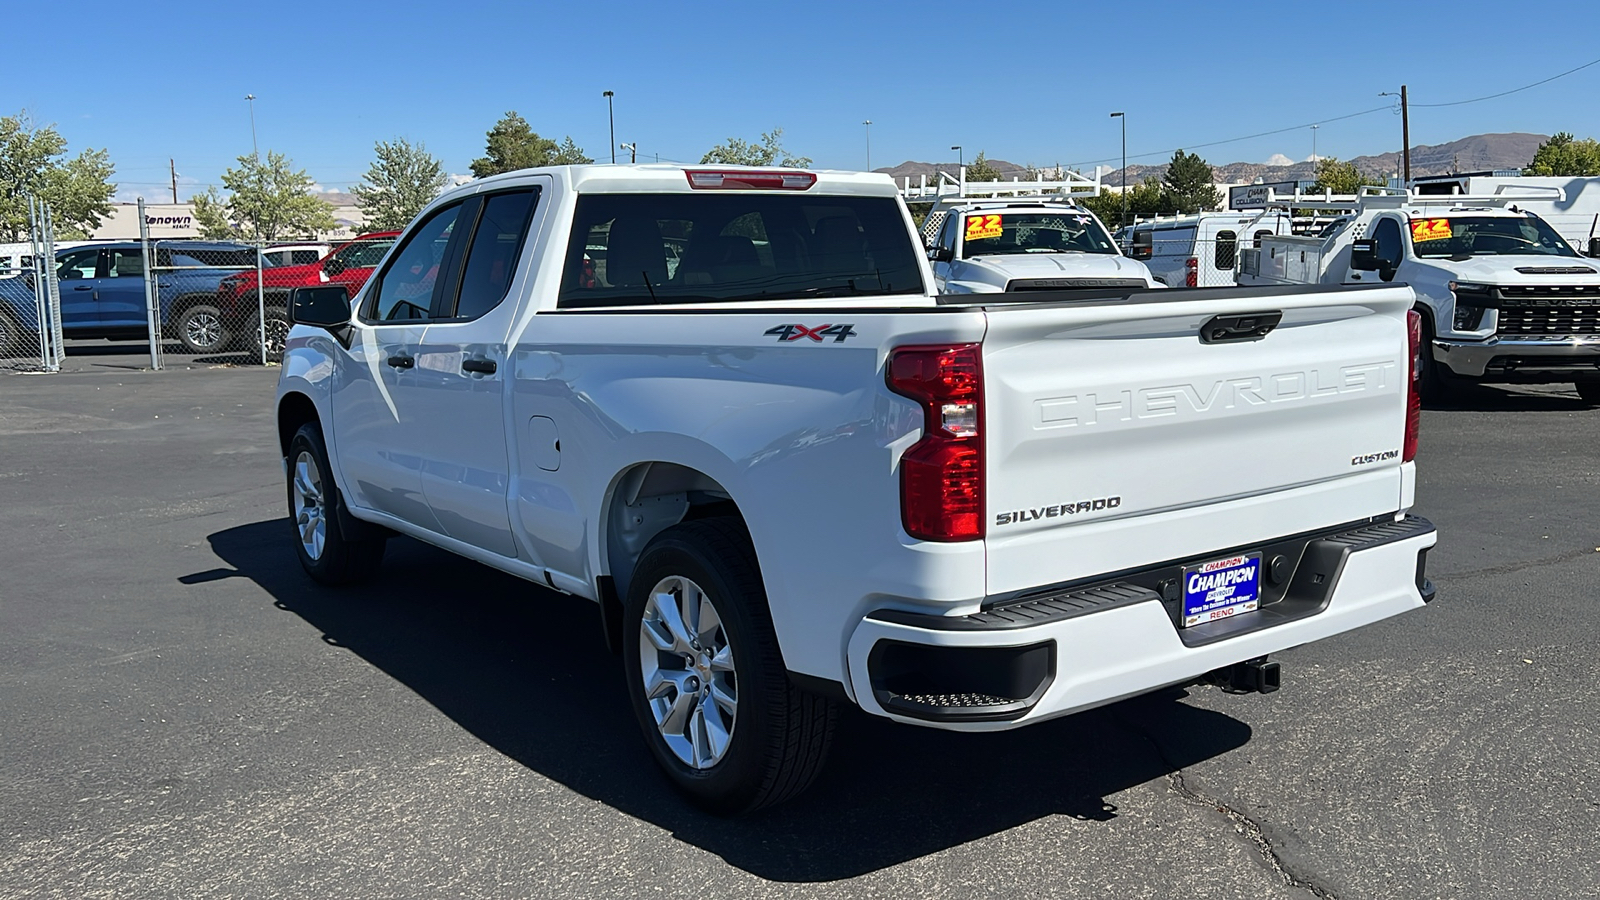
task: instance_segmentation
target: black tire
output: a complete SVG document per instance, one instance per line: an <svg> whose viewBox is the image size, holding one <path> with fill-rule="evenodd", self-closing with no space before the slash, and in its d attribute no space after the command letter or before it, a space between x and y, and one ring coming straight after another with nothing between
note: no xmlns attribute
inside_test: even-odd
<svg viewBox="0 0 1600 900"><path fill-rule="evenodd" d="M1575 383L1576 390L1581 399L1593 405L1600 405L1600 381L1588 381Z"/></svg>
<svg viewBox="0 0 1600 900"><path fill-rule="evenodd" d="M289 320L287 309L282 307L268 306L265 310L265 321L264 328L251 336L250 346L254 347L256 362L263 361L263 351L261 345L262 331L265 336L265 353L264 358L266 362L282 362L287 336L291 326Z"/></svg>
<svg viewBox="0 0 1600 900"><path fill-rule="evenodd" d="M177 337L188 351L195 354L214 354L224 352L228 349L232 340L231 330L226 326L222 313L217 307L207 304L196 304L185 309L173 325Z"/></svg>
<svg viewBox="0 0 1600 900"><path fill-rule="evenodd" d="M39 357L38 333L23 327L14 315L7 309L0 307L0 359Z"/></svg>
<svg viewBox="0 0 1600 900"><path fill-rule="evenodd" d="M660 533L646 548L635 567L623 616L622 646L631 704L652 753L671 782L696 806L718 815L739 815L788 800L810 785L822 768L833 734L837 711L831 700L803 691L789 681L775 634L753 548L741 522L732 518L711 518L679 524ZM644 643L644 616L653 590L666 579L686 578L702 589L715 608L731 652L738 704L724 753L711 765L699 768L687 764L668 744L645 695L644 653L658 651ZM660 659L673 661L672 653L660 652Z"/></svg>
<svg viewBox="0 0 1600 900"><path fill-rule="evenodd" d="M1455 375L1447 366L1434 358L1433 345L1435 334L1432 318L1428 312L1422 310L1422 351L1423 357L1420 374L1420 388L1422 399L1430 403L1447 402L1456 397L1468 382L1460 376Z"/></svg>
<svg viewBox="0 0 1600 900"><path fill-rule="evenodd" d="M301 426L290 443L288 454L287 500L296 551L302 566L313 579L325 585L351 584L369 578L381 563L388 534L374 526L358 540L347 537L342 522L349 514L343 510L343 501L331 475L324 441L318 423L309 422ZM303 492L297 490L297 480L305 475L301 465L310 465L317 496L315 504L305 504ZM309 539L304 527L315 524L318 518L322 526L320 542Z"/></svg>

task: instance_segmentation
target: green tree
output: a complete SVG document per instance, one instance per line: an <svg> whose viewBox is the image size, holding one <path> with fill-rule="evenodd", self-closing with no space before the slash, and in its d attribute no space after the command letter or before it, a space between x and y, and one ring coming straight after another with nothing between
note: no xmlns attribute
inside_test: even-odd
<svg viewBox="0 0 1600 900"><path fill-rule="evenodd" d="M571 137L567 136L555 151L551 164L558 165L588 164L594 162L575 143Z"/></svg>
<svg viewBox="0 0 1600 900"><path fill-rule="evenodd" d="M1152 176L1140 183L1130 186L1127 191L1127 221L1167 214L1174 211L1160 180ZM1089 209L1109 227L1114 230L1123 222L1123 194L1114 192L1105 192L1097 196L1084 198L1080 202Z"/></svg>
<svg viewBox="0 0 1600 900"><path fill-rule="evenodd" d="M1386 183L1381 179L1363 174L1353 163L1340 161L1334 157L1318 158L1316 165L1316 181L1311 190L1316 191L1330 191L1335 194L1357 194L1362 186L1381 186Z"/></svg>
<svg viewBox="0 0 1600 900"><path fill-rule="evenodd" d="M1174 153L1163 181L1168 206L1175 212L1190 213L1216 209L1222 199L1221 192L1214 187L1215 176L1210 165L1196 154L1187 154L1180 149Z"/></svg>
<svg viewBox="0 0 1600 900"><path fill-rule="evenodd" d="M987 159L984 151L980 150L971 164L967 166L966 175L966 182L996 182L1001 180L1001 173Z"/></svg>
<svg viewBox="0 0 1600 900"><path fill-rule="evenodd" d="M750 142L730 137L727 141L712 148L701 159L701 164L746 165L755 166L775 166L789 168L809 168L812 163L811 158L794 156L781 146L782 128L776 128L762 134L759 142Z"/></svg>
<svg viewBox="0 0 1600 900"><path fill-rule="evenodd" d="M412 145L403 137L391 143L380 141L375 144L376 157L361 183L351 189L363 213L366 229L374 231L400 230L404 228L419 212L441 192L448 180L441 161L427 152L423 143Z"/></svg>
<svg viewBox="0 0 1600 900"><path fill-rule="evenodd" d="M307 237L336 228L332 205L315 195L311 189L314 183L304 170L294 171L286 155L269 151L265 161L251 156L238 156L238 165L223 172L222 182L229 195L223 198L214 185L193 198L196 222L205 238L272 240L289 237Z"/></svg>
<svg viewBox="0 0 1600 900"><path fill-rule="evenodd" d="M1533 176L1560 176L1579 177L1600 175L1600 143L1593 138L1578 140L1570 132L1560 132L1541 144L1523 174Z"/></svg>
<svg viewBox="0 0 1600 900"><path fill-rule="evenodd" d="M109 214L115 186L109 181L115 171L105 150L86 149L68 160L66 141L52 125L36 126L24 111L16 116L0 117L0 236L9 241L19 241L28 229L28 198L33 195L49 204L59 239L82 239L100 224L101 218Z"/></svg>
<svg viewBox="0 0 1600 900"><path fill-rule="evenodd" d="M593 162L569 136L559 144L532 131L529 123L514 111L508 111L487 134L486 156L473 161L470 165L473 174L479 178L525 168Z"/></svg>

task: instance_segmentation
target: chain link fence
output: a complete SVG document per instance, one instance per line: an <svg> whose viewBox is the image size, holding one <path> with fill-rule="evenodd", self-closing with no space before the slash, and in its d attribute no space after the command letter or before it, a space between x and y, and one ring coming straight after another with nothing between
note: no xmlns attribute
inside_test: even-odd
<svg viewBox="0 0 1600 900"><path fill-rule="evenodd" d="M55 268L51 263L56 253L53 218L48 206L30 198L30 222L26 241L0 245L0 369L52 372L59 370L63 355L62 306Z"/></svg>

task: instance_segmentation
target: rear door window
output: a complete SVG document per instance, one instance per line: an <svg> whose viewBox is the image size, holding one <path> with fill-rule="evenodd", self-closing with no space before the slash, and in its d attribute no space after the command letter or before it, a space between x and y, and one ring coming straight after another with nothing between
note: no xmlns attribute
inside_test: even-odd
<svg viewBox="0 0 1600 900"><path fill-rule="evenodd" d="M458 297L452 312L455 318L475 318L495 308L504 300L516 270L538 195L537 190L511 192L491 195L483 201L462 272Z"/></svg>
<svg viewBox="0 0 1600 900"><path fill-rule="evenodd" d="M894 198L698 192L688 193L579 195L558 304L567 307L692 303L923 293L918 248Z"/></svg>

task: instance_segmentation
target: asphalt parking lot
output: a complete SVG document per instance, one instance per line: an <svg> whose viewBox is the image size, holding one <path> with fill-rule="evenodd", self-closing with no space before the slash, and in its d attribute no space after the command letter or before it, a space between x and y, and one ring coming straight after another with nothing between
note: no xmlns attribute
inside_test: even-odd
<svg viewBox="0 0 1600 900"><path fill-rule="evenodd" d="M1478 389L1424 415L1418 509L1441 529L1429 566L1440 596L1430 608L1282 655L1285 688L1266 697L1177 690L1004 735L947 735L847 714L823 780L797 802L739 822L710 819L679 802L656 775L627 710L619 666L601 650L595 609L408 540L396 540L376 583L340 593L312 587L293 556L270 412L276 370L195 366L147 373L139 355L87 344L58 376L0 375L0 897L848 897L1385 898L1590 897L1600 889L1600 514L1600 411L1559 388Z"/></svg>

